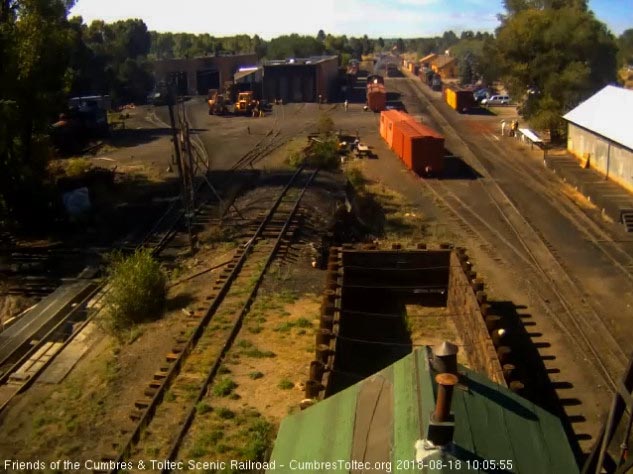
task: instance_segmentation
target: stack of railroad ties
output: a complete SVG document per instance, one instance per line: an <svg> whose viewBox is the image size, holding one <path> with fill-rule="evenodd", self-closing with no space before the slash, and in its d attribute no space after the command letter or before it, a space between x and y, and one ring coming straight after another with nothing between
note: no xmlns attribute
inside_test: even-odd
<svg viewBox="0 0 633 474"><path fill-rule="evenodd" d="M429 127L420 123L408 114L397 110L387 110L381 112L380 123L380 135L403 162L406 167L421 176L438 176L443 172L445 151L444 144L444 137Z"/></svg>

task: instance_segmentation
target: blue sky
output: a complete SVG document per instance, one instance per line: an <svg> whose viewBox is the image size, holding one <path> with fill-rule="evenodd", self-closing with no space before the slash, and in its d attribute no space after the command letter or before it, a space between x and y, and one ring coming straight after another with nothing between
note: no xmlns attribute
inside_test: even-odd
<svg viewBox="0 0 633 474"><path fill-rule="evenodd" d="M110 21L128 18L142 18L151 30L179 32L208 33L214 36L225 36L239 33L258 34L265 39L292 32L314 35L322 28L326 33L360 36L366 34L371 37L414 37L438 35L450 28L458 33L464 30L493 31L498 24L496 14L503 11L501 0L241 0L237 1L215 0L180 0L176 2L164 0L78 0L70 15L81 15L87 23L95 19ZM590 7L603 22L616 34L633 27L633 0L589 0Z"/></svg>

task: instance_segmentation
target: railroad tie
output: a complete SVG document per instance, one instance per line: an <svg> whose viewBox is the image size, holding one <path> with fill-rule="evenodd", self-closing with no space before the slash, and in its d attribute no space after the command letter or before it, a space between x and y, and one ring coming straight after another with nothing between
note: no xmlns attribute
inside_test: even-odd
<svg viewBox="0 0 633 474"><path fill-rule="evenodd" d="M153 398L156 394L158 390L159 389L149 386L151 387L146 388L143 393L146 396L149 398Z"/></svg>
<svg viewBox="0 0 633 474"><path fill-rule="evenodd" d="M134 403L135 407L140 410L144 410L148 408L151 402L151 400L145 399L137 399Z"/></svg>

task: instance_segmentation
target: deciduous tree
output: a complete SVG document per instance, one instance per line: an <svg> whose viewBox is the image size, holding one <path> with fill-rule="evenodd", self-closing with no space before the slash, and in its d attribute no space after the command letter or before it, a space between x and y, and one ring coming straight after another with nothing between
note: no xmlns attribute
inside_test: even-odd
<svg viewBox="0 0 633 474"><path fill-rule="evenodd" d="M520 100L525 96L528 88L539 92L534 104L529 108L528 117L542 125L546 124L552 133L553 139L557 138L561 129L561 115L616 78L616 56L617 48L614 39L605 26L583 7L583 2L552 2L541 8L522 8L510 16L498 32L497 44L506 84L513 96ZM565 6L558 8L547 6L562 3L581 4L577 6Z"/></svg>

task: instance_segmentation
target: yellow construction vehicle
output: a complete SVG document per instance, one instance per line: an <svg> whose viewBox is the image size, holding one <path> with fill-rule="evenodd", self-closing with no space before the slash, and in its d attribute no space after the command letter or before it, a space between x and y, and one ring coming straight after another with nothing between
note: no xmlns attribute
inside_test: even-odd
<svg viewBox="0 0 633 474"><path fill-rule="evenodd" d="M253 91L247 91L245 92L240 92L235 103L235 107L234 110L235 114L244 114L248 115L252 114L254 107L255 109L256 101L254 100Z"/></svg>
<svg viewBox="0 0 633 474"><path fill-rule="evenodd" d="M224 94L219 93L217 89L210 89L208 95L208 115L223 115L229 112L226 104L226 100Z"/></svg>

